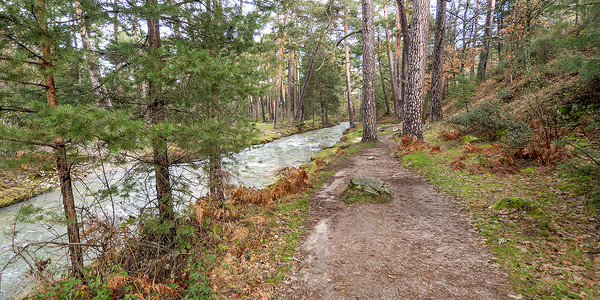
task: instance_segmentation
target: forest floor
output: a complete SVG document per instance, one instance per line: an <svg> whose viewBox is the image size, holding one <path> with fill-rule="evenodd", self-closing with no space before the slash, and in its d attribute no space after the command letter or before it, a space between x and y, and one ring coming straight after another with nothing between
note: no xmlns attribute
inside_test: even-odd
<svg viewBox="0 0 600 300"><path fill-rule="evenodd" d="M365 148L339 163L331 166L333 174L313 195L311 199L306 233L300 248L300 258L293 272L288 273L276 293L286 299L502 299L517 298L506 283L507 276L476 231L469 218L456 203L418 175L400 166L391 153L394 143L389 135L380 137L381 143ZM392 194L392 201L385 204L365 203L345 204L340 196L351 178L359 174L379 178L387 184Z"/></svg>

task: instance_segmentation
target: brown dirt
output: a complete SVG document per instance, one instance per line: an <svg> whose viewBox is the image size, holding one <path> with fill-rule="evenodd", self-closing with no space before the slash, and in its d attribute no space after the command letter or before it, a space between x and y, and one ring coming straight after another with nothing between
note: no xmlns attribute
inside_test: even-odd
<svg viewBox="0 0 600 300"><path fill-rule="evenodd" d="M502 270L493 266L495 259L478 236L468 217L462 213L452 200L414 173L401 167L389 154L393 143L388 136L377 146L363 149L335 167L334 174L314 195L311 204L309 218L310 225L300 250L302 255L295 272L288 275L279 288L279 296L285 299L503 299L516 298L505 284L506 277ZM386 182L392 193L393 200L386 204L369 204L361 203L346 205L340 197L349 180L358 174L380 178Z"/></svg>

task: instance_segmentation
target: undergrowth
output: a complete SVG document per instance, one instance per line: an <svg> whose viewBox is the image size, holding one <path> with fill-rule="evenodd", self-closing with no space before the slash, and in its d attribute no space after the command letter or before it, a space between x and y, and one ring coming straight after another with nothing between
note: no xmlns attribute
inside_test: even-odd
<svg viewBox="0 0 600 300"><path fill-rule="evenodd" d="M478 228L498 260L494 266L507 269L511 281L518 292L528 298L577 298L594 299L600 297L600 287L597 276L600 269L600 241L598 211L589 202L586 192L577 193L564 185L574 181L560 177L557 169L534 160L520 165L511 164L501 155L500 146L487 141L475 145L458 139L460 132L438 122L425 134L425 142L406 139L399 141L397 154L403 166L412 168L448 194L458 199L464 209L472 215Z"/></svg>

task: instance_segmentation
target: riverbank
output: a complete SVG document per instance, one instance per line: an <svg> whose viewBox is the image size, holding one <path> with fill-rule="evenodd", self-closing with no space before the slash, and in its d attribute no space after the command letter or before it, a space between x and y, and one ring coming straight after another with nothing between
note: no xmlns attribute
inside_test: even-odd
<svg viewBox="0 0 600 300"><path fill-rule="evenodd" d="M10 206L26 200L58 187L59 183L56 174L54 170L43 170L39 167L24 165L16 169L12 169L0 168L0 208ZM306 122L301 123L296 126L289 126L283 125L276 129L274 128L272 123L256 123L256 127L260 132L259 136L249 142L253 145L257 145L271 142L277 139L295 134L301 133L332 126L334 124L323 124L319 122ZM86 174L82 172L76 172L81 176L72 176L75 178L83 178Z"/></svg>
<svg viewBox="0 0 600 300"><path fill-rule="evenodd" d="M295 125L297 126L280 125L278 129L274 128L273 123L257 123L255 124L258 130L262 133L257 137L251 141L251 145L257 145L266 143L271 142L277 139L295 134L297 134L328 127L335 126L336 125L332 123L328 123L324 124L320 122L305 122Z"/></svg>

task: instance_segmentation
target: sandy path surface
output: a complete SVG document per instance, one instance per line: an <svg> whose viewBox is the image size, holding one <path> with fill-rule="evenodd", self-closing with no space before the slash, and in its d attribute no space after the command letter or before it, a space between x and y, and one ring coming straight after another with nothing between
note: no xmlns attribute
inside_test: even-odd
<svg viewBox="0 0 600 300"><path fill-rule="evenodd" d="M510 291L505 285L506 278L501 269L492 267L494 259L480 239L465 215L461 213L452 200L412 172L402 168L389 154L393 144L387 136L379 145L365 149L334 167L335 174L315 193L311 203L309 218L309 229L301 247L302 258L298 264L298 270L284 279L279 290L279 296L285 299L510 299ZM347 206L340 197L349 180L358 173L384 180L392 192L393 200L386 204L370 204L358 203Z"/></svg>

